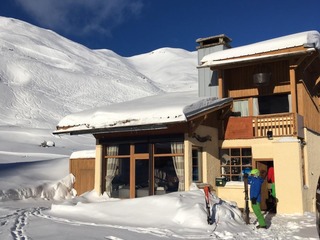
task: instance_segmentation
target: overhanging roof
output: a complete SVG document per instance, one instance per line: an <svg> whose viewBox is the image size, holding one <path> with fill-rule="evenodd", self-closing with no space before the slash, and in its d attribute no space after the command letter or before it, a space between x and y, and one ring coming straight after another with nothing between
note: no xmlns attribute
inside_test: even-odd
<svg viewBox="0 0 320 240"><path fill-rule="evenodd" d="M309 49L293 52L291 52L279 53L254 56L243 57L234 59L217 60L213 60L206 62L197 68L201 68L210 67L211 69L220 68L230 68L234 66L235 65L239 66L252 63L257 63L258 61L279 60L287 58L292 57L309 54L310 54L317 50L314 48L307 48Z"/></svg>
<svg viewBox="0 0 320 240"><path fill-rule="evenodd" d="M229 98L219 99L211 97L199 97L196 91L189 92L169 93L137 99L132 101L114 104L77 113L68 115L60 121L54 134L89 134L113 132L140 131L164 129L173 124L186 122L196 117L219 109L223 107L231 105L233 99Z"/></svg>
<svg viewBox="0 0 320 240"><path fill-rule="evenodd" d="M309 51L320 50L320 35L318 31L307 31L303 32L294 34L272 39L256 43L247 45L241 47L233 48L212 53L207 55L202 58L201 63L199 67L211 67L220 65L220 66L232 63L261 60L269 58L274 58L283 57L290 54L303 54L303 52L299 52L291 53L289 49L300 47L305 49L305 53ZM286 51L286 53L282 53Z"/></svg>

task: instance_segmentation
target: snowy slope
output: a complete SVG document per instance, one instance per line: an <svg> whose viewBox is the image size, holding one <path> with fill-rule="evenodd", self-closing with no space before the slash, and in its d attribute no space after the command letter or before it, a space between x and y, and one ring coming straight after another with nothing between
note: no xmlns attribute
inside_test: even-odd
<svg viewBox="0 0 320 240"><path fill-rule="evenodd" d="M177 89L183 84L190 90L195 90L197 85L196 54L183 50L168 49L162 50L156 50L154 54L147 54L127 59L120 56L110 50L92 50L69 40L49 30L43 29L15 19L0 17L0 80L0 125L14 125L44 128L54 128L61 118L70 113L105 105L134 99ZM167 78L161 78L161 69L165 69ZM156 54L164 50L166 54Z"/></svg>
<svg viewBox="0 0 320 240"><path fill-rule="evenodd" d="M136 69L155 82L158 87L165 91L175 92L176 91L188 91L193 90L198 88L198 82L194 80L198 78L197 71L191 71L197 64L197 51L189 52L182 49L162 48L151 52L135 56L128 58L128 59L136 68Z"/></svg>

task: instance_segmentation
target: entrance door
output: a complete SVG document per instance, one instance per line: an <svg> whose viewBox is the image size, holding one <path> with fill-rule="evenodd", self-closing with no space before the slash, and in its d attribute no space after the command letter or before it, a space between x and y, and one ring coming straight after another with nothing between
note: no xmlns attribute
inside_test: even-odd
<svg viewBox="0 0 320 240"><path fill-rule="evenodd" d="M149 196L149 159L135 159L135 197L142 197Z"/></svg>
<svg viewBox="0 0 320 240"><path fill-rule="evenodd" d="M260 160L255 159L256 167L256 168L260 170L260 175L265 178L265 180L262 186L261 191L261 210L267 210L267 203L266 205L267 200L269 197L269 185L267 180L267 176L268 168L273 166L273 161L272 159Z"/></svg>
<svg viewBox="0 0 320 240"><path fill-rule="evenodd" d="M131 152L130 163L130 198L149 196L151 194L150 189L150 172L149 151L149 143L137 143L131 146Z"/></svg>

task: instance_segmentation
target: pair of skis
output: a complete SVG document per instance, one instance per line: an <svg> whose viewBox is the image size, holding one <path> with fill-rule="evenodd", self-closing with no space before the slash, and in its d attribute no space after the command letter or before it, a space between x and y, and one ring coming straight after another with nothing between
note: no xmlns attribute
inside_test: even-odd
<svg viewBox="0 0 320 240"><path fill-rule="evenodd" d="M245 200L245 204L244 215L244 219L246 223L246 224L250 224L250 220L249 215L250 212L249 207L249 201L248 184L248 176L246 175L244 175L243 181L244 179L244 184Z"/></svg>
<svg viewBox="0 0 320 240"><path fill-rule="evenodd" d="M207 221L209 225L212 225L213 224L213 220L212 220L210 207L209 196L211 193L209 186L206 186L204 187L205 199L207 214Z"/></svg>

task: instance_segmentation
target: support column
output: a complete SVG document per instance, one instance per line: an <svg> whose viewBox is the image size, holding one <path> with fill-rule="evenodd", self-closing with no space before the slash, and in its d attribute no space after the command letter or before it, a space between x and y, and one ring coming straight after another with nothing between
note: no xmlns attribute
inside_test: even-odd
<svg viewBox="0 0 320 240"><path fill-rule="evenodd" d="M95 164L95 175L94 180L95 178L94 185L94 190L99 194L103 193L101 191L102 169L102 163L103 153L103 149L102 145L96 145L96 149Z"/></svg>
<svg viewBox="0 0 320 240"><path fill-rule="evenodd" d="M185 140L184 143L184 160L185 182L185 191L189 191L190 190L190 186L192 182L192 144L189 140ZM185 139L187 139L187 136L185 136Z"/></svg>
<svg viewBox="0 0 320 240"><path fill-rule="evenodd" d="M219 98L223 98L224 96L224 84L222 76L222 70L219 69L218 72L218 96Z"/></svg>

